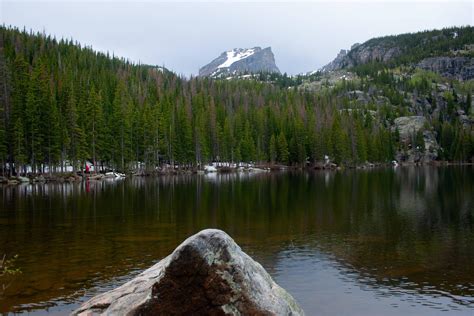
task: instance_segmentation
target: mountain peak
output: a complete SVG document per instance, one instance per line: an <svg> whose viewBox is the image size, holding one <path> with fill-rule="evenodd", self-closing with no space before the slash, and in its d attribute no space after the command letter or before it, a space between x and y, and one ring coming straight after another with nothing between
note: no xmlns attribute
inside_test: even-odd
<svg viewBox="0 0 474 316"><path fill-rule="evenodd" d="M263 49L259 46L251 48L237 48L221 53L221 55L199 70L199 76L220 77L226 75L232 75L242 73L274 72L281 73L276 65L273 53L270 46Z"/></svg>
<svg viewBox="0 0 474 316"><path fill-rule="evenodd" d="M232 50L224 52L221 56L223 55L227 58L224 63L223 63L216 68L226 68L230 67L233 63L246 58L252 55L257 51L261 50L261 48L259 47L255 47L253 48L247 49L235 48Z"/></svg>

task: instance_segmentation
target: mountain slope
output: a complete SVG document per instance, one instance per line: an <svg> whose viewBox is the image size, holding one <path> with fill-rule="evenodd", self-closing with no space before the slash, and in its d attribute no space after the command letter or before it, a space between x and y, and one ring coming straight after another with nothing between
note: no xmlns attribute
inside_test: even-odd
<svg viewBox="0 0 474 316"><path fill-rule="evenodd" d="M224 52L218 57L203 67L199 71L199 76L203 77L205 76L218 77L235 74L248 73L260 73L258 72L281 73L275 63L275 59L270 47L263 49L259 47L253 47L255 48L243 49L239 48Z"/></svg>
<svg viewBox="0 0 474 316"><path fill-rule="evenodd" d="M153 66L139 65L82 47L68 40L56 40L43 34L34 34L0 26L0 169L7 173L45 172L45 168L58 171L68 165L77 170L82 168L87 160L104 169L137 172L141 174L174 171L174 166L182 168L200 168L211 161L275 163L298 166L320 166L325 156L341 166L356 166L370 162L389 162L394 159L412 162L440 159L462 161L474 161L474 120L472 102L473 82L448 81L430 72L418 71L368 64L350 75L333 72L334 80L326 80L320 72L310 76L290 77L273 73L260 73L253 76L254 80L210 80L200 77L187 79ZM300 89L304 80L319 84L320 90ZM236 60L227 67L252 57L234 56ZM419 115L425 118L400 119ZM227 58L215 66L226 65Z"/></svg>
<svg viewBox="0 0 474 316"><path fill-rule="evenodd" d="M397 133L397 149L394 158L400 162L414 162L438 160L452 160L464 154L467 147L472 151L474 132L473 98L474 84L474 38L473 27L460 27L371 39L363 44L354 44L349 51L342 50L334 60L325 66L318 72L314 72L313 78L302 78L303 83L298 86L300 90L316 93L330 93L337 96L339 103L352 113L361 109L369 110L375 116L386 115L385 119L393 132ZM462 140L463 146L455 145L451 141L457 137Z"/></svg>
<svg viewBox="0 0 474 316"><path fill-rule="evenodd" d="M342 50L333 61L321 68L322 71L331 71L355 67L371 63L382 63L390 67L402 65L414 65L440 73L449 74L454 72L448 68L458 68L454 71L463 73L459 78L462 80L468 80L474 78L474 68L472 62L472 58L474 55L474 28L469 26L467 27L455 27L443 29L375 38L369 40L362 44L354 44L349 51ZM444 61L440 62L433 60L436 57L443 57Z"/></svg>

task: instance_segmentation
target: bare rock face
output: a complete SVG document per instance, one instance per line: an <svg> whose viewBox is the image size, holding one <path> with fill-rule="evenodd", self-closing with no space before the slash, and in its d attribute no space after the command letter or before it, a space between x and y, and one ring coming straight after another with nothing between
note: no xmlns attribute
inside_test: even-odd
<svg viewBox="0 0 474 316"><path fill-rule="evenodd" d="M427 122L426 118L422 116L407 116L403 117L399 117L394 120L394 125L398 130L400 134L400 137L402 140L411 138L415 134L424 127Z"/></svg>
<svg viewBox="0 0 474 316"><path fill-rule="evenodd" d="M437 159L438 155L439 146L436 140L435 134L428 128L427 129L428 122L424 116L407 116L405 117L400 117L395 119L393 129L397 129L399 133L401 141L411 143L414 137L419 131L423 131L423 136L424 148L411 148L405 152L399 152L395 155L398 161L411 162L429 162Z"/></svg>
<svg viewBox="0 0 474 316"><path fill-rule="evenodd" d="M348 50L342 49L338 54L334 60L333 60L329 63L321 68L320 71L325 72L335 71L343 68L347 66L348 66L348 62L347 58Z"/></svg>
<svg viewBox="0 0 474 316"><path fill-rule="evenodd" d="M363 44L354 44L349 51L345 50L341 50L334 60L320 69L323 72L339 70L345 68L350 68L357 65L364 64L375 61L388 62L402 54L402 50L398 47L393 47L385 45L370 45L365 43Z"/></svg>
<svg viewBox="0 0 474 316"><path fill-rule="evenodd" d="M424 59L417 64L419 68L435 72L445 77L460 80L469 80L474 79L474 59L470 57L432 57Z"/></svg>
<svg viewBox="0 0 474 316"><path fill-rule="evenodd" d="M332 62L320 69L323 72L344 69L373 62L377 62L384 63L391 67L397 64L404 64L407 66L413 66L439 73L443 76L460 80L471 80L474 76L474 64L472 54L474 47L470 38L472 31L472 27L453 27L453 28L395 35L385 36L371 39L361 44L356 44L352 45L349 51L342 50Z"/></svg>
<svg viewBox="0 0 474 316"><path fill-rule="evenodd" d="M97 296L82 305L73 315L304 315L303 311L289 293L276 284L262 266L247 255L240 248L225 232L214 229L206 229L188 238L170 255L129 282L111 291Z"/></svg>
<svg viewBox="0 0 474 316"><path fill-rule="evenodd" d="M365 64L369 62L376 61L388 62L402 54L401 48L397 47L388 47L381 45L382 46L374 45L376 46L366 45L360 45L351 50L350 56L353 61L355 65L361 64Z"/></svg>
<svg viewBox="0 0 474 316"><path fill-rule="evenodd" d="M199 76L206 77L206 76L216 78L237 75L245 73L249 73L253 74L263 72L276 73L280 73L280 71L276 65L274 56L270 46L263 49L259 47L255 47L253 48L244 49L238 48L224 52L218 57L209 63L199 69Z"/></svg>

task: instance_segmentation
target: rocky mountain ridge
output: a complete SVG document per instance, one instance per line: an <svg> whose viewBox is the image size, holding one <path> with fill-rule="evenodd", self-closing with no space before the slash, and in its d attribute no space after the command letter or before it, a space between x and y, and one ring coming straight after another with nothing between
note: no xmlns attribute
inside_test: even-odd
<svg viewBox="0 0 474 316"><path fill-rule="evenodd" d="M474 58L468 57L431 57L421 60L415 67L422 69L434 72L439 74L444 77L454 79L465 81L472 79L474 79Z"/></svg>
<svg viewBox="0 0 474 316"><path fill-rule="evenodd" d="M467 80L474 79L474 69L473 62L474 48L472 44L473 27L459 27L424 32L403 34L395 36L388 36L371 39L362 44L354 44L350 50L341 50L333 61L322 67L319 71L326 72L352 68L370 63L382 63L388 66L409 65L434 72L446 77L461 80Z"/></svg>

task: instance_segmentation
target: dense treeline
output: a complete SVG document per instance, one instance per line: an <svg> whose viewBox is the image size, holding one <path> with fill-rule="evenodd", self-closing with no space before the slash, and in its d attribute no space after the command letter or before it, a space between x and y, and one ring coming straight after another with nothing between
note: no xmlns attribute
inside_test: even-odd
<svg viewBox="0 0 474 316"><path fill-rule="evenodd" d="M4 172L25 173L29 165L33 172L62 171L68 163L77 171L88 161L99 167L126 170L141 168L153 170L165 162L183 168L201 166L209 161L241 162L275 162L300 166L322 160L327 154L338 164L355 164L367 161L384 162L392 160L397 146L397 134L392 133L385 113L375 114L365 108L349 111L335 92L307 93L273 84L251 80L212 80L204 78L181 78L163 68L134 64L126 60L93 51L69 40L57 40L43 34L35 34L10 28L0 27L0 159Z"/></svg>

